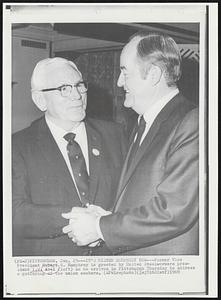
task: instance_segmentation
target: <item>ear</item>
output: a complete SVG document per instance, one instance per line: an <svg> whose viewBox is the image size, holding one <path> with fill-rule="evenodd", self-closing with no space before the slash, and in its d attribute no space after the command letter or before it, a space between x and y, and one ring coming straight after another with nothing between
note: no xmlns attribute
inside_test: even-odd
<svg viewBox="0 0 221 300"><path fill-rule="evenodd" d="M36 106L42 111L46 111L47 109L47 104L44 96L42 92L40 91L33 91L32 94L32 99Z"/></svg>
<svg viewBox="0 0 221 300"><path fill-rule="evenodd" d="M152 65L151 69L149 70L149 74L147 75L149 75L153 86L157 85L160 81L162 76L162 72L161 68L156 65Z"/></svg>

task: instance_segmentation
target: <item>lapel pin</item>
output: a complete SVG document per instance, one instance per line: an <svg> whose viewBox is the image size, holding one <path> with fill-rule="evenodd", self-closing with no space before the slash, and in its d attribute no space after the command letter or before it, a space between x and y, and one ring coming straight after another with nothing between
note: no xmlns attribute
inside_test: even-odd
<svg viewBox="0 0 221 300"><path fill-rule="evenodd" d="M99 156L100 155L100 151L98 149L94 148L93 147L92 152L95 156Z"/></svg>

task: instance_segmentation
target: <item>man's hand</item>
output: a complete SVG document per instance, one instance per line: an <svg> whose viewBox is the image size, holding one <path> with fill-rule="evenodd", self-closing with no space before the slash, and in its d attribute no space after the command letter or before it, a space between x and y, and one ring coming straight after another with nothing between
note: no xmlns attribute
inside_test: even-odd
<svg viewBox="0 0 221 300"><path fill-rule="evenodd" d="M90 204L87 208L87 211L95 214L99 217L111 214L111 212L109 211L104 210L102 207L91 204L91 206Z"/></svg>
<svg viewBox="0 0 221 300"><path fill-rule="evenodd" d="M72 238L72 241L77 243L78 246L82 246L87 245L91 243L91 247L96 246L97 243L93 243L94 242L98 240L100 238L96 228L96 222L99 217L110 214L111 212L105 210L98 206L92 205L91 205L87 208L75 207L68 213L63 213L62 216L67 219L69 219L69 225L68 225L63 228L63 232L68 234L69 237Z"/></svg>
<svg viewBox="0 0 221 300"><path fill-rule="evenodd" d="M79 210L75 211L73 208L71 212L66 214L62 214L63 217L72 221L68 225L63 228L63 233L68 233L70 238L70 234L71 232L72 241L77 243L78 246L82 246L87 245L98 240L99 238L96 228L96 223L97 215L94 213L90 212L79 212Z"/></svg>

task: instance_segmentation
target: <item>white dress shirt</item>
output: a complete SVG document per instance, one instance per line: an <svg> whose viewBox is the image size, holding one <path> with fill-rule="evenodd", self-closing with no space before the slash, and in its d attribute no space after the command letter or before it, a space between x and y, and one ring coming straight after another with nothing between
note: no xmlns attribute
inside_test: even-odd
<svg viewBox="0 0 221 300"><path fill-rule="evenodd" d="M178 87L167 94L158 101L153 104L143 115L144 119L146 123L145 129L140 141L140 144L138 145L141 145L150 128L157 116L168 102L175 96L179 93ZM101 232L99 223L101 217L98 217L96 221L96 229L99 236L102 240L104 240L102 232ZM136 141L137 135L135 135L134 139L134 143ZM139 115L138 119L138 123L139 121L142 115Z"/></svg>
<svg viewBox="0 0 221 300"><path fill-rule="evenodd" d="M68 133L68 132L72 132L76 134L75 141L79 144L83 154L85 161L88 174L89 174L89 165L88 148L88 144L86 130L84 122L80 122L79 126L69 131L67 131L60 127L56 125L45 115L46 122L58 146L62 154L67 165L69 171L71 175L73 181L76 187L78 193L80 198L80 196L76 183L72 169L68 155L67 150L67 146L68 142L64 139L64 135Z"/></svg>

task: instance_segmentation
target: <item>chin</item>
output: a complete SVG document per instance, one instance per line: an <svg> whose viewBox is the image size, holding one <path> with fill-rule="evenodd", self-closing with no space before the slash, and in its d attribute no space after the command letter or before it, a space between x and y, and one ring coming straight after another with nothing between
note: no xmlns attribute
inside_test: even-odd
<svg viewBox="0 0 221 300"><path fill-rule="evenodd" d="M132 107L134 103L134 97L130 94L126 94L126 96L124 102L124 106L128 108L132 108Z"/></svg>
<svg viewBox="0 0 221 300"><path fill-rule="evenodd" d="M72 122L80 122L85 118L86 114L85 111L84 113L78 114L77 113L74 117L73 114L70 119Z"/></svg>

